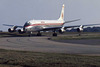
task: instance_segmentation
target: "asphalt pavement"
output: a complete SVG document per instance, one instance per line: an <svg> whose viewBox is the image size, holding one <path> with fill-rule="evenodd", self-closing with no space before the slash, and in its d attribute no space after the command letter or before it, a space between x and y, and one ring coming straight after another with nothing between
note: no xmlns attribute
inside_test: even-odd
<svg viewBox="0 0 100 67"><path fill-rule="evenodd" d="M4 38L0 38L0 48L4 49L17 50L29 51L40 52L45 52L56 53L60 53L75 54L98 54L96 55L100 54L100 45L89 45L91 44L87 45L89 44L80 43L76 44L78 43L71 43L71 41L67 43L68 42L58 42L50 40L48 40L48 37L8 37ZM88 40L83 41L86 42L88 42ZM92 42L91 40L90 42ZM94 41L95 43L95 40Z"/></svg>

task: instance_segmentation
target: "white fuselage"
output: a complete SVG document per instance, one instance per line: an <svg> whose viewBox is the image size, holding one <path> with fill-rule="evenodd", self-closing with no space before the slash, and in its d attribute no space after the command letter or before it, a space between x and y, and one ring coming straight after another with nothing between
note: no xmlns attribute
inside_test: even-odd
<svg viewBox="0 0 100 67"><path fill-rule="evenodd" d="M63 20L31 20L27 22L26 22L24 26L25 30L25 31L29 32L32 31L32 32L41 30L45 28L52 27L62 26L64 22Z"/></svg>
<svg viewBox="0 0 100 67"><path fill-rule="evenodd" d="M61 14L58 20L31 20L25 23L24 27L24 31L27 31L25 32L30 31L28 32L33 31L31 32L35 31L39 31L44 29L45 28L53 27L62 26L64 23L64 4L63 4L61 12Z"/></svg>

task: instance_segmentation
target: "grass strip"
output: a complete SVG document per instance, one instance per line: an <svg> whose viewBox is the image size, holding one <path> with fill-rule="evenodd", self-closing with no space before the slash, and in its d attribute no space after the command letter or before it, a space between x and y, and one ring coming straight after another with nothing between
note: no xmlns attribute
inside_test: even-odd
<svg viewBox="0 0 100 67"><path fill-rule="evenodd" d="M87 56L70 54L58 53L42 53L36 52L20 51L8 50L0 49L0 67L100 67L100 56Z"/></svg>
<svg viewBox="0 0 100 67"><path fill-rule="evenodd" d="M63 36L53 37L50 39L55 40L75 40L88 39L100 39L100 34L95 34L91 35L80 35L82 36L75 35Z"/></svg>

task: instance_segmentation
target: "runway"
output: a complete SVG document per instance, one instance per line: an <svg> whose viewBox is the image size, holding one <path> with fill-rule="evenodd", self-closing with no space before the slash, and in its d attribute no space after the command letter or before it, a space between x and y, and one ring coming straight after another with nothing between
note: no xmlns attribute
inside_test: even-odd
<svg viewBox="0 0 100 67"><path fill-rule="evenodd" d="M5 38L0 38L0 48L4 49L19 50L29 51L40 52L44 52L57 53L61 53L76 54L100 54L100 45L87 45L81 44L67 43L57 42L49 40L48 41L48 37L9 37Z"/></svg>

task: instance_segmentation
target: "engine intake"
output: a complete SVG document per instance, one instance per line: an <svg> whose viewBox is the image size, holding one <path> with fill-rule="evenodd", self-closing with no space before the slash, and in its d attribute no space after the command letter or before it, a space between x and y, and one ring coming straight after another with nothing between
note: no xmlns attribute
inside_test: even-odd
<svg viewBox="0 0 100 67"><path fill-rule="evenodd" d="M65 32L65 30L66 29L62 28L59 30L59 34L60 32L61 34Z"/></svg>
<svg viewBox="0 0 100 67"><path fill-rule="evenodd" d="M18 30L19 34L21 34L25 33L25 31L21 29Z"/></svg>
<svg viewBox="0 0 100 67"><path fill-rule="evenodd" d="M9 27L8 32L15 32L16 30L10 28Z"/></svg>
<svg viewBox="0 0 100 67"><path fill-rule="evenodd" d="M77 27L77 32L82 32L83 30L83 26L81 25L78 29Z"/></svg>
<svg viewBox="0 0 100 67"><path fill-rule="evenodd" d="M16 32L16 28L18 27L14 26L10 28L9 27L8 32Z"/></svg>
<svg viewBox="0 0 100 67"><path fill-rule="evenodd" d="M64 33L64 31L60 30L59 31L60 34Z"/></svg>

